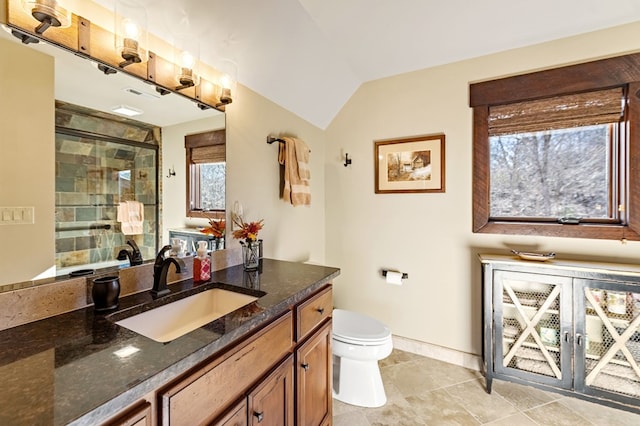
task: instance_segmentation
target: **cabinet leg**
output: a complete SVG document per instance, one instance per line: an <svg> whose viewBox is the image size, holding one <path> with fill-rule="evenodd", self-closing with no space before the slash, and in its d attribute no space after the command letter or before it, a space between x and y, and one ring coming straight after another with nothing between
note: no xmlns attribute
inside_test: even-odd
<svg viewBox="0 0 640 426"><path fill-rule="evenodd" d="M492 378L488 377L485 378L486 384L486 390L488 394L491 394L492 390Z"/></svg>

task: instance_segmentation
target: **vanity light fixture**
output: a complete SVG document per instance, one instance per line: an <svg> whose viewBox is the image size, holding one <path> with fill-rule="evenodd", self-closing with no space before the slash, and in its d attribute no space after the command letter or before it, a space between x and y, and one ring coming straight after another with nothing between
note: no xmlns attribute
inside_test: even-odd
<svg viewBox="0 0 640 426"><path fill-rule="evenodd" d="M225 112L225 106L236 100L237 66L233 61L225 61L220 68L199 61L200 47L195 36L189 32L185 43L171 43L152 37L158 49L168 53L170 57L162 57L148 43L147 12L144 5L150 3L146 0L113 0L113 9L105 13L102 20L92 16L79 16L67 8L80 3L76 0L0 0L6 4L6 24L2 27L26 44L43 41L92 61L99 71L107 75L118 73L131 75L153 85L159 94L177 93L191 100L202 110L212 108ZM98 25L99 21L104 22L109 21L108 28Z"/></svg>
<svg viewBox="0 0 640 426"><path fill-rule="evenodd" d="M25 11L31 14L33 18L41 23L35 28L35 32L40 35L44 33L49 27L55 27L66 28L71 25L71 12L62 6L60 1L54 0L23 0L22 4Z"/></svg>
<svg viewBox="0 0 640 426"><path fill-rule="evenodd" d="M136 108L125 105L121 105L111 108L112 112L130 117L139 115L143 114L144 111L141 110Z"/></svg>
<svg viewBox="0 0 640 426"><path fill-rule="evenodd" d="M115 23L115 45L116 49L124 60L119 63L119 67L123 68L132 64L144 62L148 59L147 46L147 17L145 8L140 5L134 0L116 0L114 13Z"/></svg>
<svg viewBox="0 0 640 426"><path fill-rule="evenodd" d="M237 64L230 60L224 60L221 65L220 69L222 73L219 82L221 92L220 93L220 103L224 105L231 103L233 100L233 94L235 92L237 81Z"/></svg>

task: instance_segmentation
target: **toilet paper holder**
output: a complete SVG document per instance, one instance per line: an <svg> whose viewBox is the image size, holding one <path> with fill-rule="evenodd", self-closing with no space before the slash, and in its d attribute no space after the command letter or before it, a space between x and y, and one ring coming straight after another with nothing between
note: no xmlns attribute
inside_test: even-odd
<svg viewBox="0 0 640 426"><path fill-rule="evenodd" d="M389 270L387 270L383 269L381 272L383 277L386 277ZM408 279L408 273L402 273L402 279ZM397 271L392 271L395 272L399 272Z"/></svg>

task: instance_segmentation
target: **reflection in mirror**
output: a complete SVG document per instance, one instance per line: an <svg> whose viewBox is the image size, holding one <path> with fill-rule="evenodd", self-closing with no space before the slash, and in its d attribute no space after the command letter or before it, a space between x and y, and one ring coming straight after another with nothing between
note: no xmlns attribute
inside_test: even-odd
<svg viewBox="0 0 640 426"><path fill-rule="evenodd" d="M226 142L226 135L224 130L194 134L185 136L185 144L187 171L187 217L200 217L215 218L224 217L225 205Z"/></svg>
<svg viewBox="0 0 640 426"><path fill-rule="evenodd" d="M56 275L64 275L81 267L94 269L122 264L119 253L126 248L126 240L136 244L144 261L153 258L157 250L158 199L157 180L157 153L160 141L156 136L160 133L156 127L63 103L56 102L56 175L55 179L56 197L55 221Z"/></svg>
<svg viewBox="0 0 640 426"><path fill-rule="evenodd" d="M111 112L113 106L126 105L145 112L135 120L155 128L153 135L159 142L150 161L156 163L154 171L147 170L144 185L155 188L155 198L162 200L161 194L162 163L170 165L185 164L183 142L184 136L191 133L220 128L220 115L224 127L224 113L212 109L200 110L194 102L176 94L161 96L150 85L131 76L120 73L107 75L99 71L90 61L45 43L25 46L17 39L0 30L1 42L10 43L26 51L33 49L55 58L55 100L93 110L97 115ZM142 194L136 187L142 183L139 164L122 164L103 173L115 173L110 183L93 181L88 172L73 184L84 185L87 192L86 204L110 204L109 208L94 209L94 213L81 209L80 205L73 206L75 219L81 219L83 228L104 222L104 227L111 226L112 235L118 226L116 205L132 187L136 194ZM83 231L88 237L91 231L93 238L86 238L71 234L76 231L65 231L68 245L73 238L74 251L79 248L86 251L81 256L83 260L72 264L61 260L62 247L48 245L44 263L58 267L52 271L25 267L22 272L0 286L0 291L4 291L45 282L47 277L65 274L65 266L73 270L81 269L95 261L101 261L109 257L113 261L117 260L118 248L125 248L126 235L120 233L118 241L114 238L112 242L121 246L100 252L104 239L96 229ZM168 242L167 226L171 228L203 226L207 223L188 222L184 212L185 186L181 185L165 195L164 202L170 205L180 205L180 213L174 212L169 220L162 216L168 213L156 201L156 206L146 206L155 203L145 201L144 217L151 227L135 237L135 241L143 252L145 260L150 259L157 246ZM33 120L38 120L37 111L11 108L12 101L6 93L1 102L9 113L21 118L27 115ZM95 155L93 160L106 163L116 161L116 148ZM38 152L38 157L50 159L52 166L58 159L53 150ZM36 100L39 105L55 101L45 89ZM50 230L70 225L74 222L54 222L54 218L47 215L51 221ZM162 145L181 147L179 151L170 148L170 155L160 155L165 149ZM100 125L93 123L88 132L99 133ZM56 204L62 191L55 188ZM127 260L118 262L121 267L129 264ZM74 135L76 139L83 140L85 135ZM50 194L53 205L54 196L52 185ZM109 188L101 196L99 189ZM55 210L69 203L61 202ZM212 123L209 128L206 123L210 118ZM24 85L34 83L25 79ZM192 129L189 123L198 123ZM181 135L174 134L179 127ZM56 186L65 184L56 180ZM0 201L16 203L11 199ZM224 206L220 213L224 218ZM166 134L174 135L167 140ZM131 170L130 178L125 175ZM93 183L97 188L90 189ZM22 161L20 156L14 160Z"/></svg>

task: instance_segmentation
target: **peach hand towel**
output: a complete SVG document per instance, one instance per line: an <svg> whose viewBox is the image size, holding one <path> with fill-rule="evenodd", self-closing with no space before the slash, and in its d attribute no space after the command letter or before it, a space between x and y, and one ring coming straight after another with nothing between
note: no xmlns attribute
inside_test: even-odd
<svg viewBox="0 0 640 426"><path fill-rule="evenodd" d="M138 235L143 233L144 210L144 206L141 202L135 201L127 201L119 203L117 211L117 219L121 224L121 229L124 235Z"/></svg>
<svg viewBox="0 0 640 426"><path fill-rule="evenodd" d="M282 191L282 199L289 202L294 206L303 205L310 205L311 200L310 183L309 155L310 151L306 144L300 139L284 137L285 144L280 144L279 151L279 163L284 166L284 183Z"/></svg>

